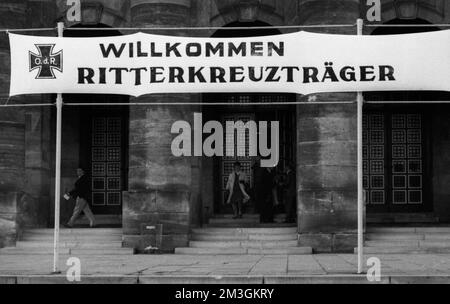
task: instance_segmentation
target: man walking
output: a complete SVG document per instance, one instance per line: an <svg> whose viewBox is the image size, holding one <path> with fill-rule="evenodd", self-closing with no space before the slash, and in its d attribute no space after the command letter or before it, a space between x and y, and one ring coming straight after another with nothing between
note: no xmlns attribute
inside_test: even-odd
<svg viewBox="0 0 450 304"><path fill-rule="evenodd" d="M76 200L76 204L72 216L69 221L64 227L72 228L75 222L83 210L90 223L90 227L95 227L95 218L89 206L88 202L90 198L91 191L90 186L90 182L88 177L82 167L77 168L78 179L75 183L75 188L67 194Z"/></svg>

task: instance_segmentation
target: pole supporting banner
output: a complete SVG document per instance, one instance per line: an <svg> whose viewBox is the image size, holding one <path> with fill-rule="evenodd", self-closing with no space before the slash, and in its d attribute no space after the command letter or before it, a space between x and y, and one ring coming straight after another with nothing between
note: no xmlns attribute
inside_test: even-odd
<svg viewBox="0 0 450 304"><path fill-rule="evenodd" d="M54 248L53 271L54 274L60 273L59 268L59 245L60 223L60 200L61 192L60 194L61 178L61 150L62 116L62 109L63 103L62 94L57 94L56 103L56 109L57 113L56 118L56 144L55 177L55 198L54 231ZM57 27L58 31L58 37L62 37L64 29L64 22L59 22Z"/></svg>
<svg viewBox="0 0 450 304"><path fill-rule="evenodd" d="M358 228L357 237L358 268L357 273L360 274L363 272L363 231L364 227L363 218L364 208L363 185L363 117L363 105L364 101L362 92L357 92L357 224ZM357 19L357 35L363 35L363 19Z"/></svg>

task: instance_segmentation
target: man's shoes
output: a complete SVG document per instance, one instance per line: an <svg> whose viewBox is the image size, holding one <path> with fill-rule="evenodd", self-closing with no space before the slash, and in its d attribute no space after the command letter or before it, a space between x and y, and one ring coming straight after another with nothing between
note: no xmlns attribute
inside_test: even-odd
<svg viewBox="0 0 450 304"><path fill-rule="evenodd" d="M99 226L97 224L94 224L90 225L90 228L96 228Z"/></svg>
<svg viewBox="0 0 450 304"><path fill-rule="evenodd" d="M66 228L72 229L74 227L72 226L67 223L62 225Z"/></svg>

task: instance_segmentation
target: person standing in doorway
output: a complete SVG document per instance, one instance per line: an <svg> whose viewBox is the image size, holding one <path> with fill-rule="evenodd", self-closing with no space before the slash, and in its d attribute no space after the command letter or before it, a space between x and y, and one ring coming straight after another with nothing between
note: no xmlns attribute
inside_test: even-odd
<svg viewBox="0 0 450 304"><path fill-rule="evenodd" d="M76 204L71 217L68 223L63 226L68 228L72 228L75 222L83 211L90 223L90 227L95 227L95 218L89 206L89 202L91 193L90 182L89 177L85 174L85 170L80 167L76 169L78 178L75 184L75 188L64 196L66 197L70 196L76 200Z"/></svg>
<svg viewBox="0 0 450 304"><path fill-rule="evenodd" d="M277 203L276 196L277 198L276 185L276 175L275 168L269 167L264 168L260 168L261 171L259 179L259 184L255 186L258 194L258 202L260 205L260 223L272 223L274 220L274 202Z"/></svg>
<svg viewBox="0 0 450 304"><path fill-rule="evenodd" d="M295 223L296 219L296 176L292 164L287 164L285 167L285 178L282 185L284 188L284 198L285 210L286 214L285 223Z"/></svg>
<svg viewBox="0 0 450 304"><path fill-rule="evenodd" d="M245 190L245 184L246 178L245 173L241 171L241 166L239 162L235 162L233 166L233 171L229 176L226 189L229 191L228 199L227 200L227 204L231 204L233 209L234 214L233 219L242 218L242 206L244 201L249 201L250 197Z"/></svg>

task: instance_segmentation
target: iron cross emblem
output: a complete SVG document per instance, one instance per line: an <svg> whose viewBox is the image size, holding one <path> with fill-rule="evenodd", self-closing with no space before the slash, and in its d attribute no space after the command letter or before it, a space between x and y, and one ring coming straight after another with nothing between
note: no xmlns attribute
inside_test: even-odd
<svg viewBox="0 0 450 304"><path fill-rule="evenodd" d="M55 79L54 69L59 70L57 71L62 72L63 66L62 68L63 52L61 49L58 53L53 53L53 50L56 44L35 44L38 51L38 55L29 50L30 72L38 68L36 79Z"/></svg>

